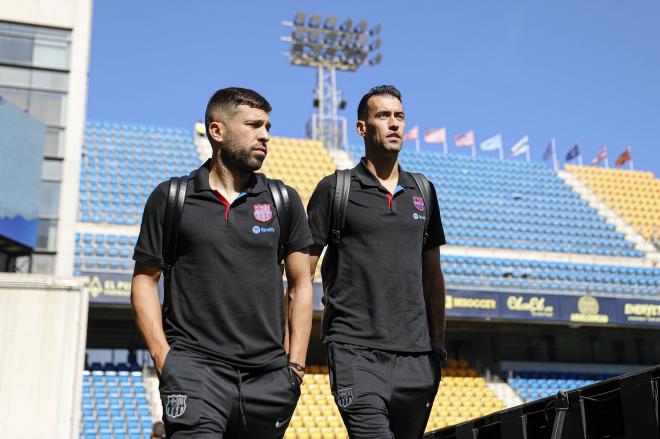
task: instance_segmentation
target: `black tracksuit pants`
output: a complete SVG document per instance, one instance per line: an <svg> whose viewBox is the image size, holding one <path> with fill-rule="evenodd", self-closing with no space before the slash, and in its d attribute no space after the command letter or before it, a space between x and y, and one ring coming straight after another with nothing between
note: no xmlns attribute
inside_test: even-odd
<svg viewBox="0 0 660 439"><path fill-rule="evenodd" d="M231 439L278 438L283 437L300 395L300 382L288 366L268 371L245 371L183 351L172 349L167 355L160 379L160 393L163 406L163 419L168 439L195 438Z"/></svg>
<svg viewBox="0 0 660 439"><path fill-rule="evenodd" d="M422 438L440 382L440 362L433 353L395 353L335 342L330 342L328 346L330 383L332 392L351 439L415 439Z"/></svg>

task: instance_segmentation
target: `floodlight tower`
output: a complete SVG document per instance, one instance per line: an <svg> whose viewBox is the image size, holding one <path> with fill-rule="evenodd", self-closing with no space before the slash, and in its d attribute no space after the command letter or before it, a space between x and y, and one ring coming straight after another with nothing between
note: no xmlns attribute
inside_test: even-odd
<svg viewBox="0 0 660 439"><path fill-rule="evenodd" d="M307 133L310 138L323 141L326 147L331 149L345 147L347 143L346 117L338 116L337 111L345 108L346 104L336 86L336 70L354 72L365 62L372 66L379 64L383 56L379 53L367 60L368 57L380 48L381 42L379 36L381 28L380 23L368 31L368 23L363 20L354 25L353 20L348 19L338 26L336 17L330 16L323 20L318 13L313 13L307 21L305 12L297 12L292 22L284 21L283 25L292 28L291 34L280 39L291 44L290 51L282 53L288 57L293 65L316 68L317 74L313 104L318 110L310 118L307 124Z"/></svg>

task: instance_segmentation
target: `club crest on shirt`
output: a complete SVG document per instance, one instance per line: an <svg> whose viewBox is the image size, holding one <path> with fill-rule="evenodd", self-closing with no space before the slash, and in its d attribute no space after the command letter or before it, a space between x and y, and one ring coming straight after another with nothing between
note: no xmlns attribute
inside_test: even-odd
<svg viewBox="0 0 660 439"><path fill-rule="evenodd" d="M425 205L424 201L422 197L414 196L413 197L413 202L416 209L420 211L424 211L425 209Z"/></svg>
<svg viewBox="0 0 660 439"><path fill-rule="evenodd" d="M255 219L261 222L269 222L272 218L272 213L271 204L253 204L253 214Z"/></svg>

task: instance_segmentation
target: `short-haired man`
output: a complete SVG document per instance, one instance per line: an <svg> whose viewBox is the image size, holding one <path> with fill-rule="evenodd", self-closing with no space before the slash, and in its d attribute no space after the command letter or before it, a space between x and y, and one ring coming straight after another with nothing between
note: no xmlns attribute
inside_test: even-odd
<svg viewBox="0 0 660 439"><path fill-rule="evenodd" d="M445 243L435 191L431 184L427 201L412 175L402 170L398 163L398 154L402 147L405 120L400 91L392 86L380 86L371 89L361 100L358 109L357 133L364 138L365 156L350 172L350 187L344 225L338 238L331 230L337 175L325 177L317 186L308 205L309 224L315 244L310 248L312 275L324 246L328 245L322 268L325 302L323 340L328 346L331 389L351 439L374 438L414 439L422 437L440 380L440 356L444 357L444 281L439 260L439 246ZM424 234L428 217L426 241Z"/></svg>
<svg viewBox="0 0 660 439"><path fill-rule="evenodd" d="M312 291L309 270L308 247L312 242L300 196L290 187L286 187L290 201L284 262L288 283L288 314L285 318L285 300L278 254L280 227L273 200L264 175L256 173L267 155L270 104L255 91L239 88L228 88L217 91L211 98L206 109L206 129L213 151L211 159L191 173L179 228L176 261L170 269L169 290L164 299L162 316L157 294L157 284L163 267L164 219L169 182L163 182L152 192L146 204L134 257L136 264L133 277L131 298L138 326L154 360L159 377L164 421L168 438L198 437L219 438L282 438L299 397L312 318ZM287 347L285 343L285 320L288 327Z"/></svg>

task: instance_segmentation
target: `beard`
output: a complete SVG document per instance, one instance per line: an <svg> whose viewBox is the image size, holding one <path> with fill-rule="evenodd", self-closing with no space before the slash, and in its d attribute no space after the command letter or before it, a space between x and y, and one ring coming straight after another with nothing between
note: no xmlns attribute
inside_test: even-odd
<svg viewBox="0 0 660 439"><path fill-rule="evenodd" d="M263 163L263 159L252 157L252 146L246 147L241 144L232 134L228 132L225 137L225 141L219 150L219 155L221 160L227 168L242 172L253 172L259 170Z"/></svg>

